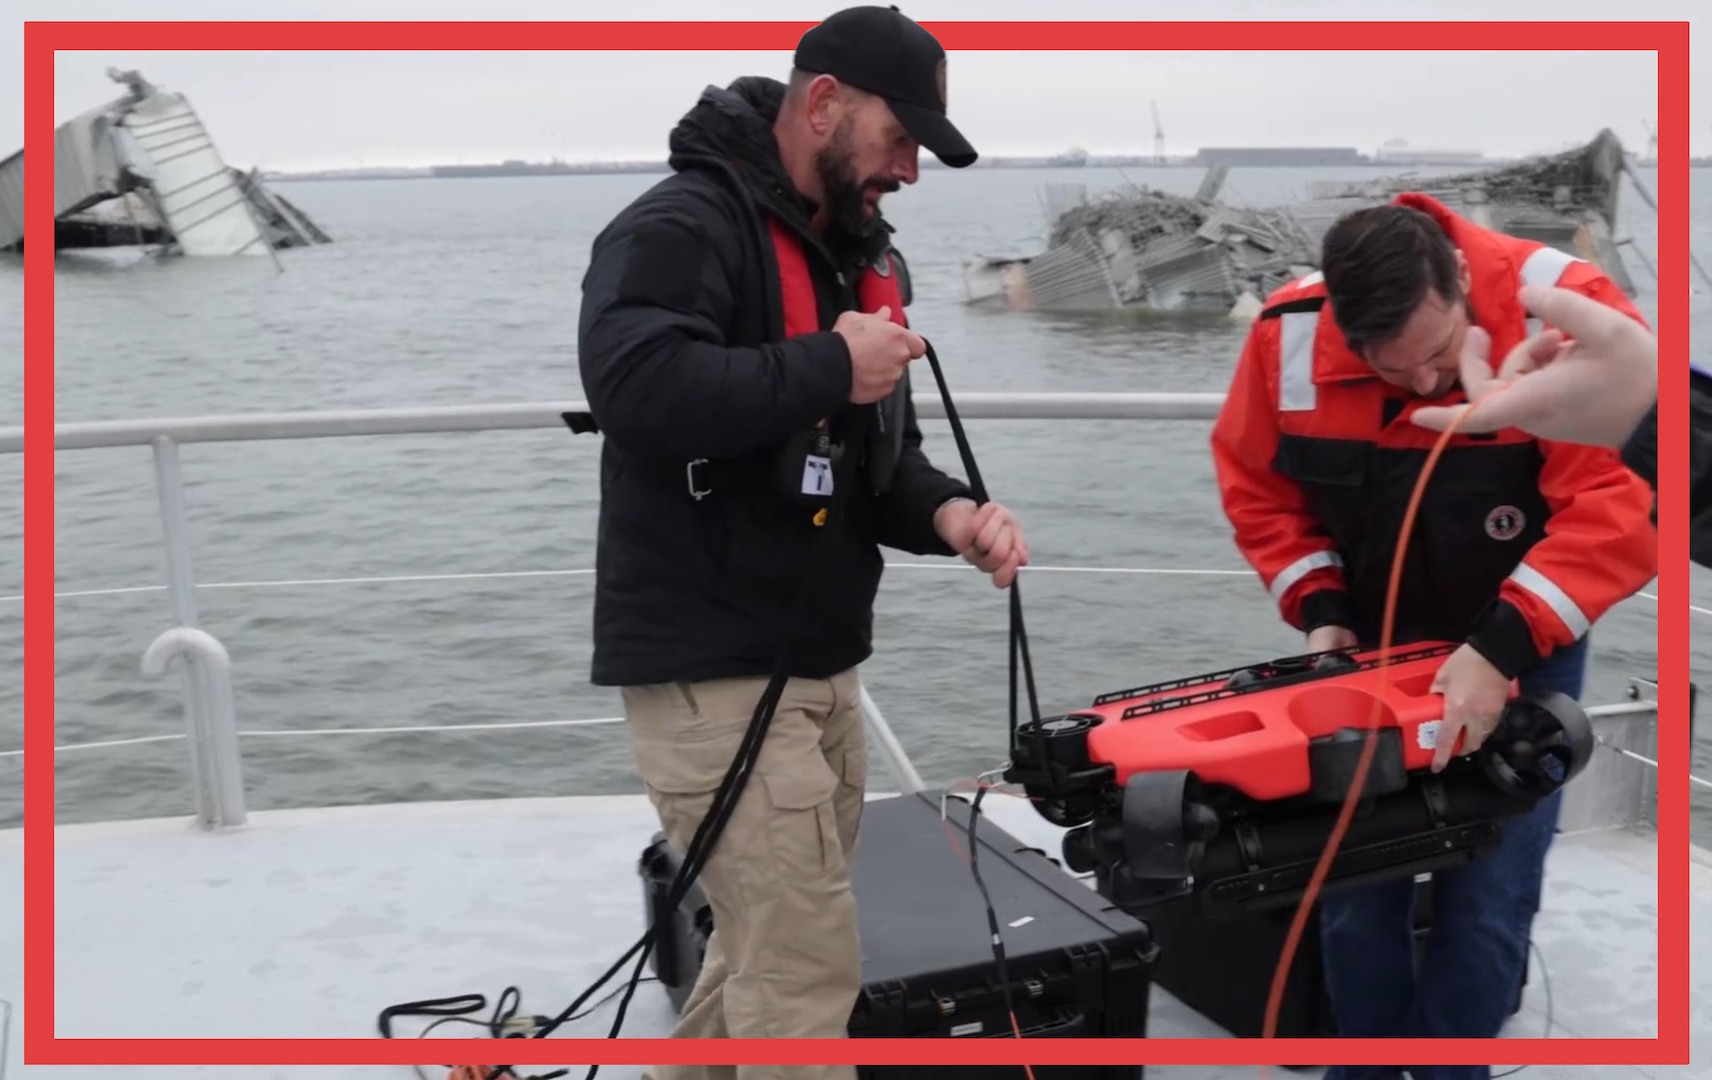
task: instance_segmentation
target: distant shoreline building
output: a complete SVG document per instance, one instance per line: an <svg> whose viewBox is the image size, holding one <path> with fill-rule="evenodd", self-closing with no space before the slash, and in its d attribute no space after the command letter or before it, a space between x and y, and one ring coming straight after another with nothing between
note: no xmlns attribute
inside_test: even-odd
<svg viewBox="0 0 1712 1080"><path fill-rule="evenodd" d="M1374 158L1374 164L1386 166L1459 166L1482 167L1496 163L1493 159L1479 151L1411 149L1388 151L1382 149Z"/></svg>
<svg viewBox="0 0 1712 1080"><path fill-rule="evenodd" d="M1379 148L1374 157L1374 164L1404 166L1465 166L1482 167L1496 163L1479 150L1465 149L1438 149L1411 147L1407 140L1399 137L1389 140Z"/></svg>
<svg viewBox="0 0 1712 1080"><path fill-rule="evenodd" d="M502 177L584 175L595 174L664 173L671 170L665 161L598 162L570 163L559 160L536 162L510 159L496 163L432 165L427 170L430 176L439 178Z"/></svg>
<svg viewBox="0 0 1712 1080"><path fill-rule="evenodd" d="M1193 162L1200 166L1253 167L1298 167L1351 166L1371 164L1371 159L1352 147L1203 147L1197 153Z"/></svg>
<svg viewBox="0 0 1712 1080"><path fill-rule="evenodd" d="M1163 167L1179 168L1356 167L1404 168L1441 166L1486 167L1508 163L1511 159L1491 157L1474 150L1410 148L1401 140L1392 140L1370 156L1352 147L1205 147L1192 156L1170 158ZM671 171L665 160L634 160L567 162L562 160L532 161L512 159L481 163L445 164L412 167L327 169L301 172L272 171L263 175L268 182L283 181L482 178L662 174ZM1066 151L1048 156L986 156L976 166L985 169L1147 168L1163 166L1142 155L1095 155L1077 146ZM926 172L945 168L936 159L924 153L919 165ZM1692 168L1712 168L1712 157L1691 157Z"/></svg>

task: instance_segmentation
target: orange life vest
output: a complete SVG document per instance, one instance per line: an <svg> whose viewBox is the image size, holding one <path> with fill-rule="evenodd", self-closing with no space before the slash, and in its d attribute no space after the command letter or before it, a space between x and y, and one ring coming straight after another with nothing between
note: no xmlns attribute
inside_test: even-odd
<svg viewBox="0 0 1712 1080"><path fill-rule="evenodd" d="M818 300L801 238L775 218L769 218L769 226L779 270L779 286L785 314L785 335L793 337L829 329L831 324L822 325ZM908 327L899 276L900 262L892 251L887 250L879 267L865 267L856 281L857 307L863 313L873 313L889 305L891 321Z"/></svg>
<svg viewBox="0 0 1712 1080"><path fill-rule="evenodd" d="M823 325L819 301L801 237L775 218L769 217L768 222L779 272L779 287L784 313L784 331L787 338L826 331L837 317L837 312ZM900 326L908 326L901 276L906 272L894 250L888 249L877 266L865 266L858 276L855 289L857 310L871 314L888 307L890 320ZM811 520L815 526L823 525L828 518L826 506L815 510ZM895 430L902 430L902 409L893 409ZM831 470L830 458L818 458L823 469ZM893 401L879 402L878 407L885 410ZM827 422L823 420L819 426L824 431Z"/></svg>

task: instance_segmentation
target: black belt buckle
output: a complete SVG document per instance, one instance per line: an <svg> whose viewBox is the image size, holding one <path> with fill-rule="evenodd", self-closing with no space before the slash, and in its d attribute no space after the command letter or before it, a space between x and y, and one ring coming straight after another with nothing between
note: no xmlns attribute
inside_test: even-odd
<svg viewBox="0 0 1712 1080"><path fill-rule="evenodd" d="M698 486L697 468L708 465L708 458L698 458L690 461L686 464L686 485L691 498L698 501L713 492L711 488L702 488Z"/></svg>

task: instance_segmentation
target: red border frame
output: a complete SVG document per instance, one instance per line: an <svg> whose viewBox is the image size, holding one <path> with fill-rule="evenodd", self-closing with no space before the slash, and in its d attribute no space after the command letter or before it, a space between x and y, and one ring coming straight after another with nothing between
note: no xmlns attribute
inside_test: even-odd
<svg viewBox="0 0 1712 1080"><path fill-rule="evenodd" d="M54 252L39 242L25 253L25 828L25 1064L419 1064L425 1045L413 1039L58 1039L54 1037L54 455ZM775 1040L557 1039L543 1040L434 1039L431 1057L555 1066L572 1057L600 1064L707 1063L1018 1064L1383 1063L1403 1059L1434 1063L1688 1064L1690 1060L1690 973L1687 949L1660 949L1658 956L1659 1037L1655 1039L1357 1040L1303 1039L1268 1047L1259 1039L1056 1039L1031 1042L1024 1052L1007 1040ZM1378 22L935 22L927 24L949 50L1186 51L1654 51L1658 59L1659 336L1676 374L1662 383L1687 393L1688 267L1689 24L1685 22L1524 23ZM810 22L26 22L24 41L27 229L38 237L52 232L55 51L93 49L477 51L589 50L791 50ZM1687 749L1681 736L1687 709L1688 669L1686 411L1680 404L1660 415L1659 689L1662 733L1659 750L1658 907L1662 941L1689 938ZM1541 89L1541 103L1566 101L1556 86Z"/></svg>

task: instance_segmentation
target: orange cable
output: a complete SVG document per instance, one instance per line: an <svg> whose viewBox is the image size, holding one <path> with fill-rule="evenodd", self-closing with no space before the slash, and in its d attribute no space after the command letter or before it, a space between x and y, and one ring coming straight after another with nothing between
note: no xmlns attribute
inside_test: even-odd
<svg viewBox="0 0 1712 1080"><path fill-rule="evenodd" d="M1358 796L1365 783L1377 745L1378 724L1384 705L1383 699L1376 696L1362 751L1339 815L1294 916L1271 984L1261 1038L1274 1038L1285 984L1310 911L1313 907L1332 861L1353 817ZM1403 563L1408 540L1426 483L1444 448L1459 425L1473 410L1469 408L1459 413L1439 436L1428 456L1409 501L1401 528L1388 586L1381 630L1379 669L1381 680L1389 664L1389 655ZM1265 1078L1267 1066L1261 1065L1261 1077Z"/></svg>

